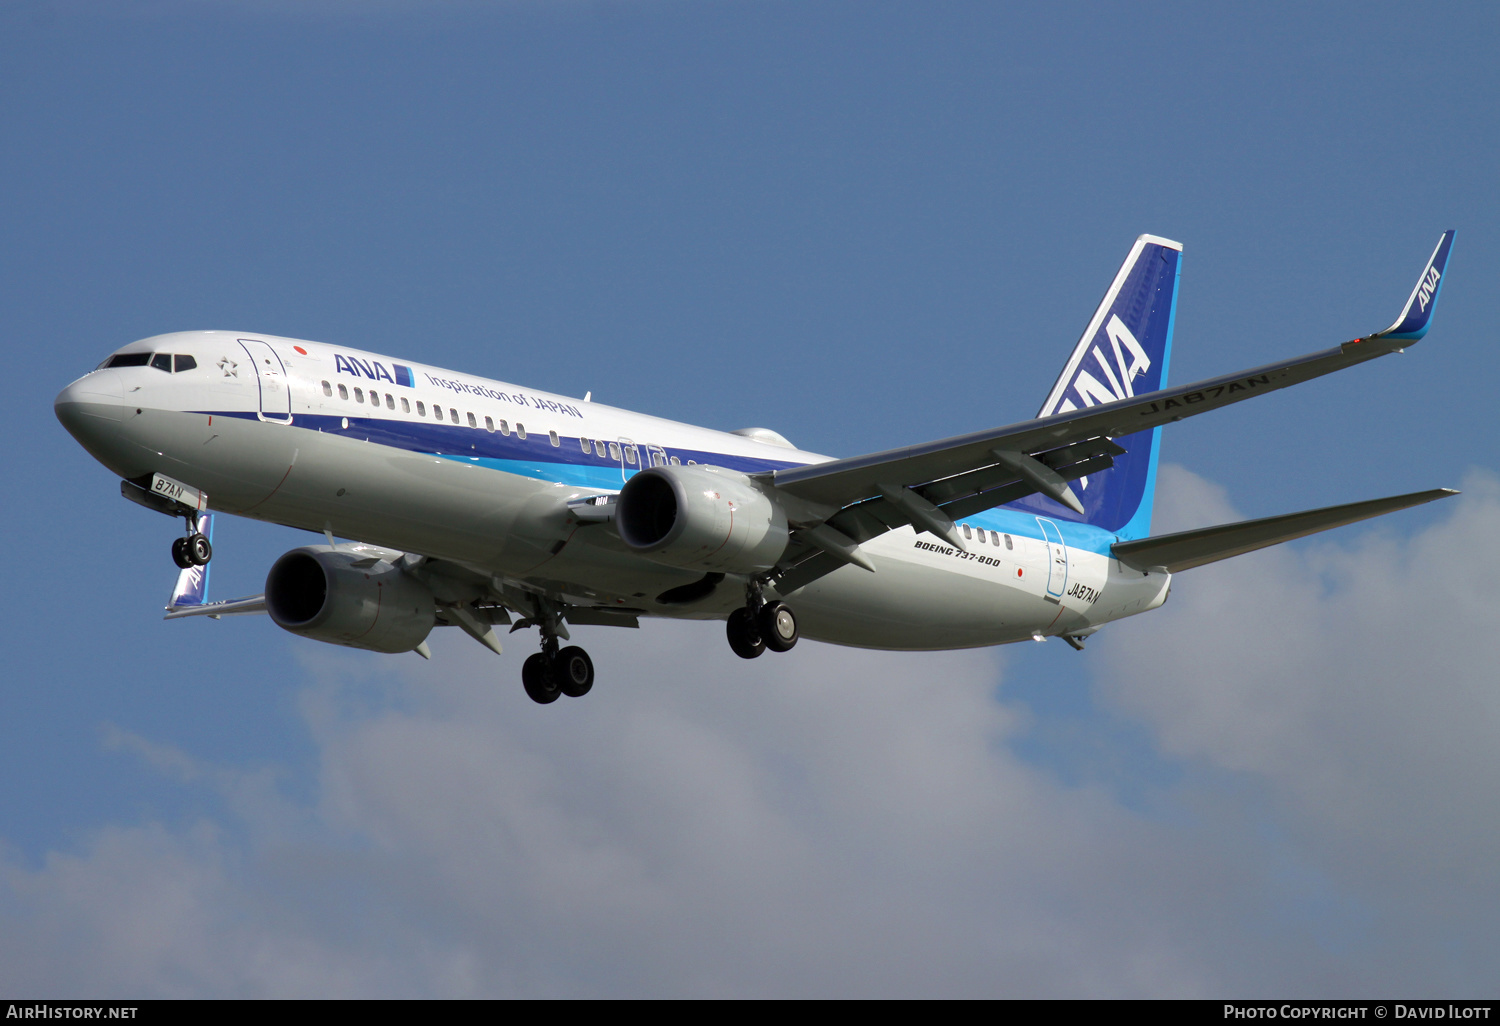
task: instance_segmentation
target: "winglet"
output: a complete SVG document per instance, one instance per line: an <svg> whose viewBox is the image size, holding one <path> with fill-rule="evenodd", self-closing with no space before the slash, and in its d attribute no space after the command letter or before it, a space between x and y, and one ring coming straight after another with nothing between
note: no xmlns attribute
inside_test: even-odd
<svg viewBox="0 0 1500 1026"><path fill-rule="evenodd" d="M1415 341L1420 339L1426 334L1435 305L1442 286L1442 280L1455 232L1450 229L1442 235L1398 319L1392 326L1369 337L1374 338L1389 338Z"/></svg>

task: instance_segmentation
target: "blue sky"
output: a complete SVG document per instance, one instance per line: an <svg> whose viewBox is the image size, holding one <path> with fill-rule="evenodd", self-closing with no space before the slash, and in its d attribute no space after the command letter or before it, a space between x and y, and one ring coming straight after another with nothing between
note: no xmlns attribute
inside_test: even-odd
<svg viewBox="0 0 1500 1026"><path fill-rule="evenodd" d="M9 992L160 994L1234 994L1489 993L1498 967L1493 666L1500 557L1491 304L1497 273L1497 14L1489 4L1163 5L162 2L10 3L0 11L0 307L14 384L0 410L8 468L5 713L0 728L0 936L0 983ZM516 682L526 643L497 659L463 638L436 638L432 665L317 646L257 620L163 624L172 524L131 504L52 417L55 392L126 341L171 329L232 328L338 342L715 427L770 426L811 450L847 456L1030 417L1134 237L1148 231L1186 244L1171 378L1183 382L1333 345L1392 321L1440 231L1458 235L1433 333L1411 352L1182 424L1164 434L1159 530L1440 486L1466 487L1465 497L1179 578L1167 609L1102 631L1082 656L1054 642L985 653L888 657L805 644L784 661L740 664L711 624L588 635L602 679L588 702L533 709ZM268 525L223 521L213 568L218 596L256 592L272 559L306 537ZM566 967L537 963L527 937L581 952ZM1391 824L1451 839L1421 846Z"/></svg>

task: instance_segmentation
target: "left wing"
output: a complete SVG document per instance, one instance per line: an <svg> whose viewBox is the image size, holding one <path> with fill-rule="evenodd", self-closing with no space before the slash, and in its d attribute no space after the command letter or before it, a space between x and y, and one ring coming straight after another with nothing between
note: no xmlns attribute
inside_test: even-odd
<svg viewBox="0 0 1500 1026"><path fill-rule="evenodd" d="M1161 389L1079 409L1074 409L1022 423L858 457L778 470L759 476L780 492L833 511L819 527L834 529L857 555L857 543L909 523L962 549L953 521L1038 492L1082 512L1069 482L1109 468L1125 451L1113 439L1132 435L1148 438L1150 429L1348 368L1398 350L1424 336L1428 328L1454 235L1452 230L1443 233L1396 323L1385 329L1327 350L1188 385ZM813 530L804 530L783 566L805 559L778 579L778 587L788 592L854 559L836 550L840 539L818 539ZM1080 349L1091 341L1087 332Z"/></svg>
<svg viewBox="0 0 1500 1026"><path fill-rule="evenodd" d="M237 599L181 606L169 606L163 619L171 619L195 616L206 616L217 618L224 616L266 613L267 609L264 594Z"/></svg>

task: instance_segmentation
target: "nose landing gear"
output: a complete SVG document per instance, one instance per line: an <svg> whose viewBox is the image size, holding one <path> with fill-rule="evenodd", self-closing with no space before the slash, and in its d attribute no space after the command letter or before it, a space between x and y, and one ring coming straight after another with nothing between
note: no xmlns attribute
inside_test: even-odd
<svg viewBox="0 0 1500 1026"><path fill-rule="evenodd" d="M212 559L212 547L209 540L199 529L198 517L195 513L186 518L188 534L175 540L172 544L171 550L174 563L181 569L207 565Z"/></svg>

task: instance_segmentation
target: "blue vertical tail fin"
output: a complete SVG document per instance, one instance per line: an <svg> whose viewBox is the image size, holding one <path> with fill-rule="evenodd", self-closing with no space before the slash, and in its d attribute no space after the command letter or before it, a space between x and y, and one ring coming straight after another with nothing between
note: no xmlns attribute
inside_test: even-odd
<svg viewBox="0 0 1500 1026"><path fill-rule="evenodd" d="M1041 418L1158 390L1167 384L1182 244L1150 235L1141 235L1135 242L1038 413ZM1010 505L1058 518L1089 523L1128 540L1149 535L1156 472L1160 428L1114 439L1127 452L1115 458L1113 467L1078 480L1074 489L1084 508L1082 517L1047 499L1035 495Z"/></svg>

